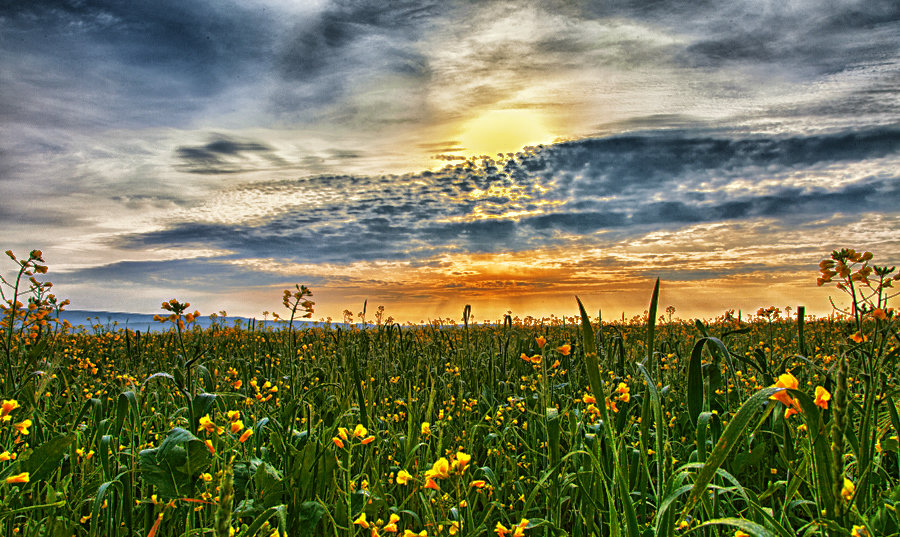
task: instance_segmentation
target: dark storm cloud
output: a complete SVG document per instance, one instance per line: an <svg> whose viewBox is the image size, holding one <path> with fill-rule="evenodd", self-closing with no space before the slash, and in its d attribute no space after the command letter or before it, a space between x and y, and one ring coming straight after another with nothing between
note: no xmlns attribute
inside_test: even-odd
<svg viewBox="0 0 900 537"><path fill-rule="evenodd" d="M259 142L235 140L225 136L217 136L210 142L201 146L182 146L177 148L175 152L177 157L181 162L178 169L190 173L204 174L233 173L257 169L259 165L250 165L247 161L247 157L251 155L257 155L266 160L268 165L285 165L284 161L268 146Z"/></svg>
<svg viewBox="0 0 900 537"><path fill-rule="evenodd" d="M420 84L428 79L431 68L426 56L417 45L426 31L450 5L442 2L401 1L396 2L346 0L331 3L322 11L294 22L285 39L277 44L273 62L274 72L281 81L271 95L274 112L314 116L321 111L309 106L331 106L348 93L365 87L374 78L394 75ZM346 104L332 113L342 116L359 117L373 112L362 107Z"/></svg>
<svg viewBox="0 0 900 537"><path fill-rule="evenodd" d="M110 122L122 126L138 121L143 125L178 124L185 114L203 103L196 99L214 96L243 76L253 72L256 64L264 63L270 39L265 29L272 24L267 13L238 4L170 1L128 3L98 0L83 2L61 1L8 2L0 6L0 25L4 38L0 46L5 57L1 64L14 76L13 83L0 93L6 118L36 124L73 125L97 122Z"/></svg>
<svg viewBox="0 0 900 537"><path fill-rule="evenodd" d="M595 232L609 232L620 238L691 224L773 218L782 222L812 220L838 213L893 211L900 205L900 188L894 163L900 156L900 130L875 129L818 136L770 138L691 137L684 133L634 135L570 142L528 151L504 162L484 160L419 174L363 177L331 176L247 186L247 190L290 193L310 191L316 185L335 193L333 201L310 207L299 206L254 225L180 223L160 231L120 238L117 247L206 246L235 251L250 257L278 257L315 262L414 259L446 252L482 252L517 251L565 244L573 236L588 240ZM836 163L871 162L872 175L833 186L812 181L808 186L795 186L796 177L821 173ZM749 184L743 189L722 189L732 182L758 176L764 169L768 187Z"/></svg>
<svg viewBox="0 0 900 537"><path fill-rule="evenodd" d="M352 1L341 1L313 17L298 23L285 47L280 53L276 64L282 76L291 80L307 80L339 65L344 68L350 63L355 63L365 59L359 56L359 50L353 50L353 45L369 38L388 34L403 41L421 34L422 27L437 14L440 3L413 1L396 2ZM418 74L424 69L422 56L400 47L392 47L385 51L382 61L395 72Z"/></svg>

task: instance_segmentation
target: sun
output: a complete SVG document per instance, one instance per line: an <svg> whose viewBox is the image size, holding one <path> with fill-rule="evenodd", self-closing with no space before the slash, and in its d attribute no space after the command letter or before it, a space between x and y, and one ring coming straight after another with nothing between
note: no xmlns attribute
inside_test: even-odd
<svg viewBox="0 0 900 537"><path fill-rule="evenodd" d="M485 113L464 123L459 138L460 143L466 156L494 155L498 153L517 152L526 146L552 142L554 138L540 112L526 109L511 109L509 110L496 110Z"/></svg>

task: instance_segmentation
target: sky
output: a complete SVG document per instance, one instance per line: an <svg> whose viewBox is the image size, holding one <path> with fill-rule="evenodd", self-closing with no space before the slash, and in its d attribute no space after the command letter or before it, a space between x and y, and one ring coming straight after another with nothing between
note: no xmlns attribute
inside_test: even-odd
<svg viewBox="0 0 900 537"><path fill-rule="evenodd" d="M575 315L575 295L607 317L640 315L648 306L654 280L661 277L660 310L674 305L677 317L713 317L730 309L751 313L764 306L803 306L823 316L840 291L816 287L817 263L836 247L873 251L875 263L900 265L900 4L896 0L512 1L290 1L286 0L0 1L0 250L42 250L58 295L71 299L73 309L155 313L164 299L177 298L202 311L260 317L263 311L283 313L281 290L300 283L313 289L317 318L341 319L344 309L358 314L367 300L369 319L378 305L399 322L461 317L467 303L477 321L513 316Z"/></svg>

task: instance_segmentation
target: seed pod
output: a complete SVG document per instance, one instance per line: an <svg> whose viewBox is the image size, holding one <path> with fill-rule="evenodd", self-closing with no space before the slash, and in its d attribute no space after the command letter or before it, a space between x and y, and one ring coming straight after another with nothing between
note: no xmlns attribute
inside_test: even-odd
<svg viewBox="0 0 900 537"><path fill-rule="evenodd" d="M234 495L233 480L233 457L231 457L228 462L220 480L220 498L215 513L215 523L216 537L228 537L231 524L232 512Z"/></svg>

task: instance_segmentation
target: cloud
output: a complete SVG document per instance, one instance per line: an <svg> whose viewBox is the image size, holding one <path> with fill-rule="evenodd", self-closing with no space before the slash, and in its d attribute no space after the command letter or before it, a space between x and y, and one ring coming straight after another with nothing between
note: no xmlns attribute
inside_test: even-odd
<svg viewBox="0 0 900 537"><path fill-rule="evenodd" d="M182 163L177 167L186 173L208 174L236 173L256 169L250 161L252 157L260 157L270 166L283 166L287 163L273 152L272 148L262 143L250 141L240 141L221 135L216 135L210 142L201 146L179 146L175 152L177 157Z"/></svg>
<svg viewBox="0 0 900 537"><path fill-rule="evenodd" d="M604 236L606 241L641 236L654 230L704 223L773 218L786 222L817 220L823 216L861 211L894 212L900 199L895 165L900 157L900 132L889 128L801 137L692 137L683 132L621 136L573 142L538 148L504 161L470 161L435 172L394 176L326 176L247 185L236 199L252 213L254 202L271 209L271 199L281 200L281 209L253 221L174 222L164 230L118 237L116 246L134 248L204 244L254 257L280 257L299 261L348 263L363 260L423 259L445 252L497 253L584 244ZM217 206L215 213L230 213L228 207ZM307 198L306 192L318 192L319 198ZM243 150L229 146L237 154Z"/></svg>

